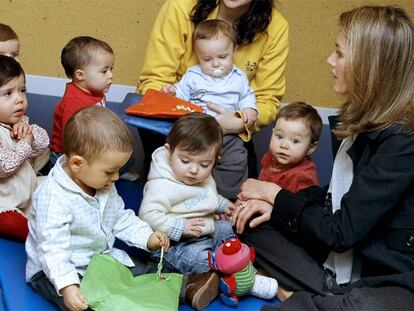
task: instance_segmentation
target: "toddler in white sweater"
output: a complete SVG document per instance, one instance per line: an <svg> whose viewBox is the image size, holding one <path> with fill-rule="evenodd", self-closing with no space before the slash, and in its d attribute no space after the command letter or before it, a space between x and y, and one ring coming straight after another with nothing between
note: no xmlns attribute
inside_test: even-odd
<svg viewBox="0 0 414 311"><path fill-rule="evenodd" d="M196 273L208 271L208 251L215 251L233 231L230 221L217 219L216 215L225 214L230 215L235 205L227 199L217 193L216 184L211 174L212 169L219 158L223 137L221 128L214 118L202 113L193 113L177 120L167 138L167 143L163 146L154 151L147 184L144 189L144 196L139 213L140 218L149 223L153 230L161 230L167 233L172 242L171 248L164 256L167 265L174 271ZM152 255L158 260L159 255L157 252Z"/></svg>

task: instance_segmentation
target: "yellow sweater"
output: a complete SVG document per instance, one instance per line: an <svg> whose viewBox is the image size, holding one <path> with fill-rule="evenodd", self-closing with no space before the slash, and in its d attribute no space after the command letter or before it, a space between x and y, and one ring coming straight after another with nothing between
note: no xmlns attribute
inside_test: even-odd
<svg viewBox="0 0 414 311"><path fill-rule="evenodd" d="M251 140L251 133L258 131L263 127L273 122L278 111L280 100L285 92L285 80L284 73L288 51L288 23L277 10L273 9L271 21L266 31L256 35L252 43L240 47L236 50L234 64L245 72L255 93L259 114L255 128L251 128L239 136L246 141ZM161 9L155 22L149 41L142 71L139 80L138 90L143 94L149 89L160 89L163 85L168 83L173 84L179 81L188 68L197 64L197 57L193 51L191 39L194 27L188 16L197 0L167 0ZM217 18L218 7L210 14L209 19Z"/></svg>

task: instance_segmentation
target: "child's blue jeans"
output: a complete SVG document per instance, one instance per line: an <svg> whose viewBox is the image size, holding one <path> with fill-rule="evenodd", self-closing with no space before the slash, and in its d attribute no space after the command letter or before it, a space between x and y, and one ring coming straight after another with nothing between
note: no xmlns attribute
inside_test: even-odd
<svg viewBox="0 0 414 311"><path fill-rule="evenodd" d="M197 238L193 238L183 239L178 242L174 242L172 241L170 249L164 255L164 265L168 270L181 273L188 273L195 274L205 272L210 270L208 263L208 252L210 251L214 252L230 235L234 235L234 233L230 222L225 220L217 220L215 223L215 230L214 234ZM160 251L152 253L152 259L158 263L160 256Z"/></svg>

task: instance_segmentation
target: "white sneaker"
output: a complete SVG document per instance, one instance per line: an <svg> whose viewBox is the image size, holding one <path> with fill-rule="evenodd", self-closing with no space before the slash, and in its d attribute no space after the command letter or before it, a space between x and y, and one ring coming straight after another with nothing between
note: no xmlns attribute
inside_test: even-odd
<svg viewBox="0 0 414 311"><path fill-rule="evenodd" d="M254 285L250 291L250 294L263 299L271 299L275 297L277 293L278 287L278 283L276 279L270 277L259 275L256 274L255 279Z"/></svg>

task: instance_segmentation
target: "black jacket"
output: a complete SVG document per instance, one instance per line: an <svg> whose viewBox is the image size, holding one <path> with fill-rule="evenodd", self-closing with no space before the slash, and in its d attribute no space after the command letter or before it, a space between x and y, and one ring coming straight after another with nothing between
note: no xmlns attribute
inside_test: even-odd
<svg viewBox="0 0 414 311"><path fill-rule="evenodd" d="M402 126L397 125L387 129L369 133L359 134L353 145L348 151L354 165L354 178L349 192L344 195L341 202L341 209L332 214L330 201L326 194L327 188L322 189L315 186L295 194L282 189L276 197L270 223L274 226L287 232L303 242L310 248L317 249L322 261L330 251L343 252L353 247L362 260L362 279L353 285L373 287L392 285L404 286L414 291L414 136L405 132Z"/></svg>

